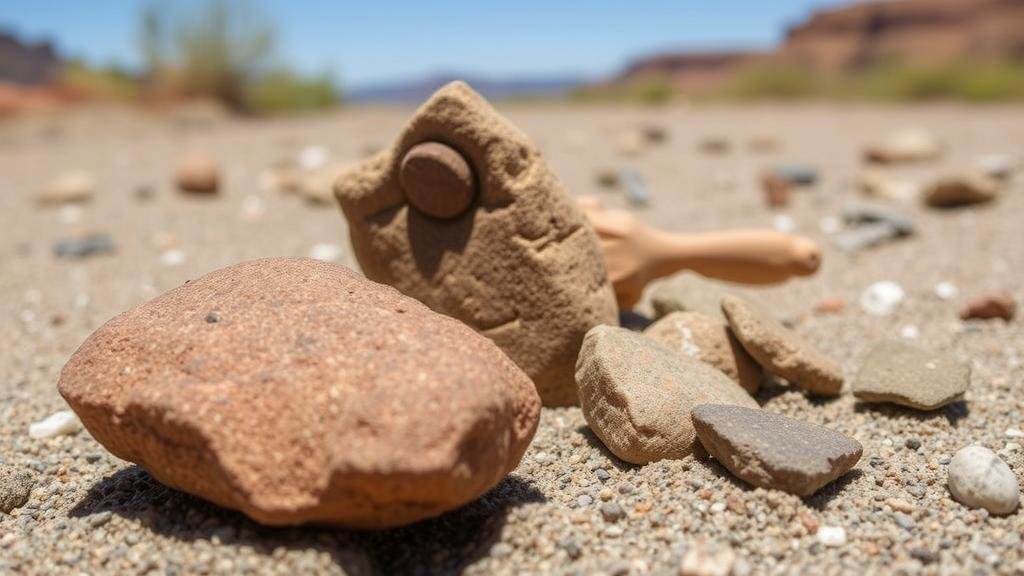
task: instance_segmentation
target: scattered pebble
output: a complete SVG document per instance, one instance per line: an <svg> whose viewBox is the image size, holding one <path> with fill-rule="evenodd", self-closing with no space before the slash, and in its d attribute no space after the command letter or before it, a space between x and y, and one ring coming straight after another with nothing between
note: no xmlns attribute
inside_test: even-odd
<svg viewBox="0 0 1024 576"><path fill-rule="evenodd" d="M218 193L220 183L220 169L216 161L208 156L196 154L185 158L181 161L175 174L175 184L179 191L186 193L201 194L205 195Z"/></svg>
<svg viewBox="0 0 1024 576"><path fill-rule="evenodd" d="M65 238L57 241L52 247L53 253L57 258L72 259L82 259L97 255L115 252L115 245L110 236L104 233L93 233L82 236Z"/></svg>
<svg viewBox="0 0 1024 576"><path fill-rule="evenodd" d="M775 320L768 312L758 305L734 295L728 295L722 298L721 305L733 333L750 355L765 369L814 394L830 396L838 395L843 383L843 374L840 366L798 335Z"/></svg>
<svg viewBox="0 0 1024 576"><path fill-rule="evenodd" d="M836 314L841 312L845 309L846 303L845 299L840 296L831 296L820 299L814 306L814 312L820 314Z"/></svg>
<svg viewBox="0 0 1024 576"><path fill-rule="evenodd" d="M696 445L696 436L689 413L696 405L709 402L757 407L756 403L747 392L721 372L684 354L680 354L649 338L623 328L600 325L589 330L584 340L577 365L576 376L582 411L589 426L614 455L628 462L642 464L664 459L680 459L691 453ZM645 370L635 370L636 365L643 365Z"/></svg>
<svg viewBox="0 0 1024 576"><path fill-rule="evenodd" d="M948 486L953 498L970 508L983 508L992 514L1001 515L1009 514L1015 511L1019 502L1020 491L1017 479L1013 472L1001 458L989 449L978 445L973 445L959 449L948 466Z"/></svg>
<svg viewBox="0 0 1024 576"><path fill-rule="evenodd" d="M804 497L812 495L824 486L843 475L859 461L863 449L860 443L852 438L826 428L755 408L725 405L704 404L692 409L692 420L701 444L721 464L741 479L757 487L780 490Z"/></svg>
<svg viewBox="0 0 1024 576"><path fill-rule="evenodd" d="M311 145L303 148L299 153L297 157L297 163L301 169L308 171L319 169L327 163L329 159L329 152L325 147L318 145Z"/></svg>
<svg viewBox="0 0 1024 576"><path fill-rule="evenodd" d="M874 316L886 316L892 314L905 297L905 293L900 285L892 281L879 281L868 286L862 294L859 300L862 309L867 313Z"/></svg>
<svg viewBox="0 0 1024 576"><path fill-rule="evenodd" d="M43 439L50 438L62 435L70 435L75 434L82 429L82 424L76 414L71 410L62 410L52 414L46 418L30 425L29 430L29 437L36 439Z"/></svg>
<svg viewBox="0 0 1024 576"><path fill-rule="evenodd" d="M940 178L926 187L922 197L923 202L930 207L943 208L951 208L967 206L989 202L994 200L1002 193L1002 186L1000 182L977 172L965 172L967 173L949 175Z"/></svg>
<svg viewBox="0 0 1024 576"><path fill-rule="evenodd" d="M940 299L945 300L950 300L956 298L959 294L959 290L955 284L947 281L942 281L935 285L934 290L935 295Z"/></svg>
<svg viewBox="0 0 1024 576"><path fill-rule="evenodd" d="M1019 167L1019 159L1009 154L990 154L976 158L974 162L973 167L990 178L1001 180L1008 180Z"/></svg>
<svg viewBox="0 0 1024 576"><path fill-rule="evenodd" d="M870 198L889 201L905 202L916 200L922 193L921 186L913 181L894 177L888 174L883 174L873 171L867 171L860 174L857 184L860 191L863 195Z"/></svg>
<svg viewBox="0 0 1024 576"><path fill-rule="evenodd" d="M908 339L917 339L920 335L920 329L915 325L909 324L901 327L900 332L901 338Z"/></svg>
<svg viewBox="0 0 1024 576"><path fill-rule="evenodd" d="M761 381L761 368L749 355L733 334L724 320L694 312L673 312L657 321L644 331L644 335L653 339L680 353L709 364L721 371L751 394L756 394Z"/></svg>
<svg viewBox="0 0 1024 576"><path fill-rule="evenodd" d="M629 169L621 170L619 179L622 187L630 204L637 207L649 205L650 200L650 194L644 181L639 172Z"/></svg>
<svg viewBox="0 0 1024 576"><path fill-rule="evenodd" d="M650 299L657 319L676 311L687 312L695 312L725 320L720 304L723 297L731 293L729 286L724 283L712 280L693 272L685 271L654 284L650 290Z"/></svg>
<svg viewBox="0 0 1024 576"><path fill-rule="evenodd" d="M961 320L976 319L988 320L993 319L1002 319L1008 322L1014 318L1016 311L1016 303L1012 295L1007 291L1003 290L980 295L973 298L963 306L959 313Z"/></svg>
<svg viewBox="0 0 1024 576"><path fill-rule="evenodd" d="M313 259L330 262L337 262L340 258L343 252L342 246L334 243L316 243L310 250L309 257Z"/></svg>
<svg viewBox="0 0 1024 576"><path fill-rule="evenodd" d="M866 147L864 156L867 161L884 164L889 164L913 162L938 159L943 153L944 147L940 140L929 131L921 128L904 128L889 134L881 140Z"/></svg>
<svg viewBox="0 0 1024 576"><path fill-rule="evenodd" d="M260 220L266 213L266 204L262 197L255 195L249 195L244 198L242 205L241 216L243 220L250 221Z"/></svg>
<svg viewBox="0 0 1024 576"><path fill-rule="evenodd" d="M166 267L176 267L184 264L187 258L185 253L182 249L172 248L163 251L160 255L160 264Z"/></svg>
<svg viewBox="0 0 1024 576"><path fill-rule="evenodd" d="M761 180L761 185L765 203L770 208L785 208L790 204L792 196L792 184L784 179L772 173L769 172L762 175Z"/></svg>
<svg viewBox="0 0 1024 576"><path fill-rule="evenodd" d="M712 155L719 155L728 154L731 150L731 145L728 139L724 137L712 136L708 136L699 140L697 146L699 151L705 154Z"/></svg>
<svg viewBox="0 0 1024 576"><path fill-rule="evenodd" d="M45 206L56 206L68 203L84 203L93 199L96 189L96 182L92 175L86 172L70 172L61 175L36 193L35 200L38 205Z"/></svg>
<svg viewBox="0 0 1024 576"><path fill-rule="evenodd" d="M824 525L819 528L816 534L818 542L827 547L836 547L845 545L847 541L847 534L845 528L838 526L832 526Z"/></svg>
<svg viewBox="0 0 1024 576"><path fill-rule="evenodd" d="M679 571L680 576L729 576L736 561L736 554L732 549L724 545L697 543L688 548Z"/></svg>
<svg viewBox="0 0 1024 576"><path fill-rule="evenodd" d="M33 487L35 483L34 476L28 472L6 464L0 464L0 513L9 514L15 509L24 505L29 499Z"/></svg>
<svg viewBox="0 0 1024 576"><path fill-rule="evenodd" d="M870 349L852 385L852 391L856 398L866 402L890 402L921 410L933 410L962 399L970 383L970 367L956 361L947 355L933 353L899 340L882 340Z"/></svg>

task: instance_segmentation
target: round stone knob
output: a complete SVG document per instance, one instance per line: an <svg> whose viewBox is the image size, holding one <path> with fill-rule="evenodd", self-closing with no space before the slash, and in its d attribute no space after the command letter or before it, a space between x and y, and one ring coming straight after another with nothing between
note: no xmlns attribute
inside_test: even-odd
<svg viewBox="0 0 1024 576"><path fill-rule="evenodd" d="M472 202L475 194L475 183L472 168L461 154L449 146L436 142L425 142L410 148L406 153L401 163L399 177L401 185L409 202L416 208L427 215L445 219L454 218L466 210Z"/></svg>

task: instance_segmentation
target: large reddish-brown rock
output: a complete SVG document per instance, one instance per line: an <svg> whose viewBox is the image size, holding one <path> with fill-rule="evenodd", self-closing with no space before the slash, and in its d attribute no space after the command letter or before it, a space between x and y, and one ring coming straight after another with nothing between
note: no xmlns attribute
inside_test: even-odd
<svg viewBox="0 0 1024 576"><path fill-rule="evenodd" d="M458 321L438 314L391 288L368 281L345 267L307 259L266 259L242 263L210 273L112 319L88 338L63 369L58 388L94 437L118 457L138 463L165 484L243 512L259 522L278 525L311 522L374 528L402 525L455 508L485 493L516 466L534 434L541 404L530 380L491 342Z"/></svg>
<svg viewBox="0 0 1024 576"><path fill-rule="evenodd" d="M490 338L532 378L545 405L571 405L579 402L573 376L575 363L585 333L596 324L618 324L616 301L595 233L530 140L464 83L455 81L439 90L416 112L394 145L339 178L334 190L347 220L354 253L367 277L393 286L437 311L459 319Z"/></svg>

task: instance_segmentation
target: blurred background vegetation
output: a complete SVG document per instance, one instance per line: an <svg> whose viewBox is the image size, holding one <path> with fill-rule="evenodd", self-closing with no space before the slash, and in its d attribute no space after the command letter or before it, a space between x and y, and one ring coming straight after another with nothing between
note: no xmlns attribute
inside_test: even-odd
<svg viewBox="0 0 1024 576"><path fill-rule="evenodd" d="M65 65L60 77L60 85L69 92L85 97L117 101L141 100L157 103L196 98L216 100L238 113L259 114L320 109L339 103L341 93L334 78L328 73L313 76L303 75L280 63L275 56L275 30L270 21L262 17L250 0L211 0L190 5L192 9L181 11L173 3L155 2L145 8L139 18L138 46L145 63L144 71L134 74L118 69L89 67L79 61Z"/></svg>

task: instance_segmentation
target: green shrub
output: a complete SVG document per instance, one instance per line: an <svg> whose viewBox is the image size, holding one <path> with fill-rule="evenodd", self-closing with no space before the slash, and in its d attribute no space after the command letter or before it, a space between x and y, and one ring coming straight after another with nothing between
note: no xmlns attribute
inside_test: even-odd
<svg viewBox="0 0 1024 576"><path fill-rule="evenodd" d="M724 89L724 95L744 99L787 99L804 98L822 93L823 87L822 81L813 73L805 68L789 64L764 64L745 67L738 71L733 79Z"/></svg>
<svg viewBox="0 0 1024 576"><path fill-rule="evenodd" d="M331 106L338 100L336 87L330 76L326 75L320 77L304 78L280 69L260 77L246 87L245 100L246 108L258 113L268 113L299 110L312 110Z"/></svg>
<svg viewBox="0 0 1024 576"><path fill-rule="evenodd" d="M275 35L272 25L260 16L250 0L205 0L183 13L170 13L170 4L154 4L142 11L138 43L147 67L145 77L151 92L173 96L214 98L239 111L248 112L278 111L328 106L336 102L336 90L328 77L304 78L274 64L273 52Z"/></svg>

